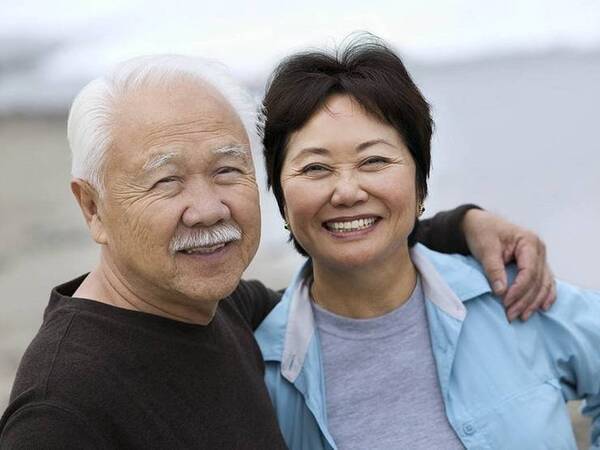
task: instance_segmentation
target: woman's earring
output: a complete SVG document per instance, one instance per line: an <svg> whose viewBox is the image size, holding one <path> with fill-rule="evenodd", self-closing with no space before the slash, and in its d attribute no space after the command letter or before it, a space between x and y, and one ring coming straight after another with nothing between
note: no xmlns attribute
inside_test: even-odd
<svg viewBox="0 0 600 450"><path fill-rule="evenodd" d="M425 211L425 208L422 202L419 202L418 209L418 217L421 217Z"/></svg>
<svg viewBox="0 0 600 450"><path fill-rule="evenodd" d="M288 231L290 230L289 225L287 221L284 221L284 229Z"/></svg>

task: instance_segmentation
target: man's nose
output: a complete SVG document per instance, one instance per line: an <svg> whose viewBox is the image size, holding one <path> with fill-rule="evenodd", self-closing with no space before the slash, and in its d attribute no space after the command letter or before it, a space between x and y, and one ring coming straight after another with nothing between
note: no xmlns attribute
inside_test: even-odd
<svg viewBox="0 0 600 450"><path fill-rule="evenodd" d="M198 182L188 188L187 197L187 205L182 217L183 224L188 227L200 226L209 227L221 221L226 221L231 219L231 211L217 189L209 183L205 182Z"/></svg>
<svg viewBox="0 0 600 450"><path fill-rule="evenodd" d="M331 205L338 207L351 207L358 203L365 202L368 198L368 193L366 192L361 184L359 174L352 170L339 173L336 179L331 199Z"/></svg>

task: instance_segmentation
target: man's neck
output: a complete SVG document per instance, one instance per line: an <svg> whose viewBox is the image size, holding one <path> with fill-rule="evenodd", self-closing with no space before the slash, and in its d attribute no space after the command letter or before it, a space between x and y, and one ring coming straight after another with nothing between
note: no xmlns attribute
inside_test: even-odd
<svg viewBox="0 0 600 450"><path fill-rule="evenodd" d="M395 260L375 265L375 264L344 271L321 266L317 263L313 263L314 280L311 292L316 303L334 313L342 316L354 318L371 318L383 315L399 307L408 300L415 287L417 278L416 271L407 250L406 254L399 255Z"/></svg>
<svg viewBox="0 0 600 450"><path fill-rule="evenodd" d="M203 309L159 295L153 294L135 289L131 282L119 274L115 267L102 258L100 265L90 273L74 293L73 297L85 298L107 304L112 306L129 310L142 312L182 322L203 325L207 325L212 321L218 305L217 300L207 308Z"/></svg>

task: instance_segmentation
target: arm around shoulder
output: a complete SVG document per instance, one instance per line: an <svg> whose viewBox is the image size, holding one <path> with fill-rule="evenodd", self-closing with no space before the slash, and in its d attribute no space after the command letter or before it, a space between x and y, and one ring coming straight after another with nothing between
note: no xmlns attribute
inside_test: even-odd
<svg viewBox="0 0 600 450"><path fill-rule="evenodd" d="M481 209L477 206L472 204L466 204L449 211L440 212L430 218L419 221L414 236L415 240L436 251L443 253L458 253L469 256L470 252L462 226L463 220L467 212L472 209Z"/></svg>

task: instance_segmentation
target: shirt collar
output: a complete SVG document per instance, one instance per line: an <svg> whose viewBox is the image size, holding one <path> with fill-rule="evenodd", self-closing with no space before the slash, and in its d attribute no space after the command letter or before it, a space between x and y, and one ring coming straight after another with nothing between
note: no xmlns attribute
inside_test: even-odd
<svg viewBox="0 0 600 450"><path fill-rule="evenodd" d="M304 267L298 271L279 304L275 307L256 331L255 336L260 346L265 360L281 361L282 375L291 382L295 381L302 368L307 351L315 333L315 327L308 289L301 275ZM411 257L421 276L425 299L433 303L448 315L462 322L466 315L466 309L463 303L491 291L489 284L480 265L472 258L459 255L448 255L435 252L420 244L416 244L411 250Z"/></svg>

